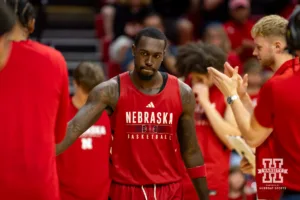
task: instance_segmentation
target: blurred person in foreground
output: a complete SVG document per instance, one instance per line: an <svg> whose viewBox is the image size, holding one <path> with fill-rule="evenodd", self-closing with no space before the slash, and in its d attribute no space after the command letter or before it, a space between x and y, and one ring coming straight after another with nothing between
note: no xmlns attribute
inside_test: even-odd
<svg viewBox="0 0 300 200"><path fill-rule="evenodd" d="M261 89L259 95L257 105L254 109L248 94L244 91L248 82L237 74L237 68L233 69L230 65L225 64L226 71L225 75L209 67L209 71L213 77L214 82L228 99L244 139L252 147L256 147L256 179L259 199L280 199L281 193L286 194L295 191L300 191L299 184L299 163L297 166L295 161L299 159L298 155L300 143L297 135L300 132L298 122L296 123L299 108L290 109L295 105L295 93L291 92L288 96L285 92L295 90L296 86L280 84L285 80L288 81L299 68L299 57L294 58L287 51L286 30L288 22L282 17L275 15L272 15L261 18L253 27L252 32L256 46L253 53L258 59L263 67L269 67L275 72L273 77L266 82ZM272 178L272 174L264 171L275 166L282 169L278 175ZM245 172L251 167L244 158L241 165ZM293 97L290 97L291 93Z"/></svg>
<svg viewBox="0 0 300 200"><path fill-rule="evenodd" d="M108 200L110 182L109 173L109 152L111 137L110 121L106 112L103 112L98 121L93 125L67 150L62 154L57 157L57 168L60 185L61 200L79 200L83 199L96 200ZM73 71L73 84L75 87L75 94L69 99L70 103L68 117L70 121L82 106L86 103L89 92L97 85L103 82L105 77L101 66L88 62L83 62Z"/></svg>
<svg viewBox="0 0 300 200"><path fill-rule="evenodd" d="M167 38L162 32L155 28L145 28L137 34L132 50L134 55L135 66L133 71L125 72L96 86L89 94L88 100L75 116L68 124L67 134L63 141L57 145L56 152L60 154L76 141L88 128L96 122L105 109L111 117L111 123L113 136L110 174L112 179L110 190L110 199L115 200L126 200L130 199L139 200L149 199L162 200L183 200L183 194L182 178L186 174L182 164L182 158L196 190L201 200L209 200L206 179L206 171L201 151L197 142L194 124L195 99L191 88L173 76L158 70L164 58L167 45Z"/></svg>
<svg viewBox="0 0 300 200"><path fill-rule="evenodd" d="M2 35L6 41L1 54L5 56L5 52L9 52L9 46L11 47L8 61L5 63L1 63L0 80L0 88L2 95L0 99L0 124L1 130L0 151L0 158L2 162L0 168L0 184L1 190L0 195L0 199L18 200L22 199L27 200L59 200L59 190L54 147L55 149L55 143L59 143L64 137L67 123L67 110L69 98L67 66L63 56L58 51L28 39L29 34L33 32L35 20L33 7L27 0L7 0L6 2L17 17L17 21L9 38L14 41L9 45L7 38L8 35ZM1 27L10 21L10 18L5 21L1 17Z"/></svg>
<svg viewBox="0 0 300 200"><path fill-rule="evenodd" d="M186 76L191 76L191 85L196 98L196 105L194 118L199 146L203 152L204 158L207 168L207 177L211 200L223 200L228 199L228 188L229 164L230 153L232 148L229 143L226 137L228 135L240 135L240 134L230 107L226 104L224 96L218 88L213 83L210 74L208 74L207 67L212 66L219 71L223 71L224 63L226 60L226 54L218 47L213 45L200 42L198 43L190 43L179 48L176 66L181 75ZM185 195L184 199L191 200L197 199L196 193L190 180L187 177L184 181L184 191Z"/></svg>

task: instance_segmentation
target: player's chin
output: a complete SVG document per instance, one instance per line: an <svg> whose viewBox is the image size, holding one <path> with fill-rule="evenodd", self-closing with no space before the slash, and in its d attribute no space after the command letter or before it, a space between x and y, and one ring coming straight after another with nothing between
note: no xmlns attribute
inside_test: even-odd
<svg viewBox="0 0 300 200"><path fill-rule="evenodd" d="M153 70L152 72L148 71L150 72L142 72L142 70L139 74L140 78L143 80L151 80L154 75L154 74Z"/></svg>

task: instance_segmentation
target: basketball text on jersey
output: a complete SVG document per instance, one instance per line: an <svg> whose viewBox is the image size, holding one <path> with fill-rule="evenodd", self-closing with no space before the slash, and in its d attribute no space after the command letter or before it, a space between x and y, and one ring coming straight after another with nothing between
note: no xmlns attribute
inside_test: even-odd
<svg viewBox="0 0 300 200"><path fill-rule="evenodd" d="M167 112L148 112L133 111L129 112L126 112L126 126L129 128L127 129L128 139L130 139L163 140L172 140L172 136L171 132L172 132L173 117L173 113Z"/></svg>

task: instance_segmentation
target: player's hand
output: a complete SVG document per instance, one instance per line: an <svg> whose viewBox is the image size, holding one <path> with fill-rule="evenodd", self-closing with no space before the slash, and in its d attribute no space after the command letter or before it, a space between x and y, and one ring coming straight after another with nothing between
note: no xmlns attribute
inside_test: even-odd
<svg viewBox="0 0 300 200"><path fill-rule="evenodd" d="M244 97L247 93L248 81L248 74L245 74L242 78L238 73L237 77L238 75L238 85L237 92L240 98ZM224 72L227 76L231 78L233 76L234 72L234 69L227 61L224 65Z"/></svg>
<svg viewBox="0 0 300 200"><path fill-rule="evenodd" d="M206 102L210 101L209 98L209 90L208 86L202 83L196 83L194 84L193 84L192 88L193 92L195 95L197 102L198 100L200 104L204 102Z"/></svg>
<svg viewBox="0 0 300 200"><path fill-rule="evenodd" d="M237 94L237 92L239 84L238 71L238 67L235 68L233 72L231 77L228 76L211 67L208 67L208 71L212 76L213 81L214 83L224 95L226 97L232 96Z"/></svg>
<svg viewBox="0 0 300 200"><path fill-rule="evenodd" d="M255 170L254 166L251 165L248 160L244 157L243 157L240 163L240 167L241 171L245 174L255 175L254 172L255 174Z"/></svg>

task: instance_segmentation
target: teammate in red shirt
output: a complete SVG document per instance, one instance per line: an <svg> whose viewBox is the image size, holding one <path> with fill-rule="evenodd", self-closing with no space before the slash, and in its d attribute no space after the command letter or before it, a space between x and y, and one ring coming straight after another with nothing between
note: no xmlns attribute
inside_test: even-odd
<svg viewBox="0 0 300 200"><path fill-rule="evenodd" d="M266 199L279 199L281 194L282 185L274 183L272 180L267 184L268 180L266 180L264 174L260 172L267 165L268 159L272 159L271 161L278 157L274 143L277 135L275 127L272 135L273 128L264 125L264 120L267 120L266 116L267 112L264 112L266 106L273 105L269 95L269 90L273 90L273 84L280 80L289 78L299 66L299 59L297 58L293 59L292 55L285 51L286 47L285 33L286 31L287 22L284 18L274 15L263 17L255 26L252 31L256 45L253 55L257 56L263 67L264 66L268 66L275 71L274 76L265 83L260 92L257 105L251 118L251 125L247 124L247 120L250 112L247 113L243 104L240 103L247 97L240 94L239 95L242 101L236 99L231 105L240 128L246 141L250 146L257 147L256 152L256 178L258 190L258 197ZM238 91L236 81L241 80L232 68L234 74L230 80L230 78L212 69L211 69L215 82L225 95L230 98L236 94L232 94ZM262 99L268 98L268 103ZM275 123L273 118L271 123Z"/></svg>
<svg viewBox="0 0 300 200"><path fill-rule="evenodd" d="M164 58L167 42L166 35L154 28L145 28L137 34L132 50L134 55L135 67L133 71L126 72L97 86L92 90L86 103L69 123L66 138L57 147L57 154L61 153L69 146L87 129L98 119L102 112L106 109L111 117L111 123L113 136L112 149L112 161L111 174L112 182L110 196L112 200L125 200L132 199L137 200L152 199L167 200L183 199L182 179L186 171L182 166L182 157L199 196L203 200L208 199L208 192L204 169L205 169L202 154L198 145L194 125L195 98L191 88L173 76L165 73L157 72Z"/></svg>
<svg viewBox="0 0 300 200"><path fill-rule="evenodd" d="M67 111L69 91L68 90L68 78L66 62L61 54L52 48L45 46L33 41L27 40L29 34L33 29L34 19L32 14L33 8L30 3L23 1L16 1L14 5L10 0L9 3L18 15L19 22L14 29L11 39L20 41L18 42L12 42L9 59L0 72L0 89L1 93L0 104L0 128L1 126L0 155L1 162L0 169L0 199L19 200L59 200L59 191L54 148L56 143L60 142L64 138L67 122Z"/></svg>
<svg viewBox="0 0 300 200"><path fill-rule="evenodd" d="M224 96L213 84L212 80L207 71L207 67L212 66L218 70L223 71L226 54L218 46L207 44L201 42L188 44L180 48L178 52L176 65L181 75L186 76L190 75L194 93L196 94L197 103L194 116L198 141L204 156L204 161L207 167L207 173L208 187L210 191L210 199L220 200L224 200L228 199L228 189L229 163L231 148L225 135L240 135L233 115L230 107L226 105ZM193 200L198 199L189 179L184 180L185 196L185 200Z"/></svg>
<svg viewBox="0 0 300 200"><path fill-rule="evenodd" d="M108 198L110 182L109 175L109 153L111 138L111 133L109 118L106 112L103 112L98 121L92 126L68 149L62 154L57 157L57 167L60 184L61 200L79 200L83 199L96 200L107 200ZM104 75L101 67L88 62L83 62L74 70L73 74L75 90L74 94L70 99L69 113L68 118L72 119L87 100L88 94L95 86L104 81Z"/></svg>

